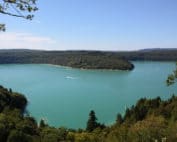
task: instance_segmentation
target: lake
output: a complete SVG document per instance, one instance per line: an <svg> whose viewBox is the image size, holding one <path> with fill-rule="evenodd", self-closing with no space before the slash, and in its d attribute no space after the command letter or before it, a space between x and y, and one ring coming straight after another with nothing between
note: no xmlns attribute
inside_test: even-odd
<svg viewBox="0 0 177 142"><path fill-rule="evenodd" d="M175 67L175 62L133 62L136 68L132 71L122 71L100 70L82 70L50 65L32 64L24 64L20 65L16 64L4 65L0 65L0 84L8 88L12 88L13 91L19 92L25 94L29 102L28 107L27 108L31 115L35 117L38 121L43 117L50 125L58 127L62 126L70 128L85 128L89 112L93 109L96 113L99 122L107 124L111 124L115 122L117 113L124 114L126 108L136 103L137 100L142 97L153 98L159 96L164 99L170 97L170 95L177 92L177 87L173 86L167 87L165 83L167 77Z"/></svg>

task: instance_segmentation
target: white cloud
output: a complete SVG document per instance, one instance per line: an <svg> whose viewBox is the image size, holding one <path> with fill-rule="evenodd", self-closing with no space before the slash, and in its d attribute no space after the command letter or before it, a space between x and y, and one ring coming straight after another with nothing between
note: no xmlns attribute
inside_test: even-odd
<svg viewBox="0 0 177 142"><path fill-rule="evenodd" d="M1 32L0 35L0 49L31 49L49 49L51 47L52 49L55 45L56 47L56 41L53 39L49 37L41 36L34 35L29 33L14 33L4 32L6 33Z"/></svg>
<svg viewBox="0 0 177 142"><path fill-rule="evenodd" d="M50 37L44 36L40 36L28 33L20 33L4 32L0 32L0 49L34 49L53 50L135 50L147 48L158 48L156 47L165 48L176 48L176 43L175 43L168 41L162 43L157 41L156 42L138 41L140 42L132 41L123 41L119 40L115 41L99 40L89 40L69 39L62 37L56 40Z"/></svg>

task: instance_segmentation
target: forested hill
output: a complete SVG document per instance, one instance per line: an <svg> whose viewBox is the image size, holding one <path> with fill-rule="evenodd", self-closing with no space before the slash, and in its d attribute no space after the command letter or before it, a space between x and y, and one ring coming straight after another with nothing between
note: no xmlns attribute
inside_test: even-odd
<svg viewBox="0 0 177 142"><path fill-rule="evenodd" d="M21 63L33 63L48 64L52 64L66 66L77 68L90 69L100 69L127 70L131 70L135 67L134 66L131 62L122 58L117 54L116 54L109 52L86 51L50 51L30 50L0 50L0 64Z"/></svg>
<svg viewBox="0 0 177 142"><path fill-rule="evenodd" d="M165 49L155 48L153 49L145 49L137 51L123 52L118 52L117 54L127 60L136 61L177 61L177 48Z"/></svg>
<svg viewBox="0 0 177 142"><path fill-rule="evenodd" d="M145 49L143 50L136 51L122 52L114 52L92 51L53 51L31 50L0 50L0 64L21 63L26 63L24 64L31 63L50 64L66 66L77 68L90 69L111 69L128 70L132 70L135 66L129 61L177 61L177 49Z"/></svg>

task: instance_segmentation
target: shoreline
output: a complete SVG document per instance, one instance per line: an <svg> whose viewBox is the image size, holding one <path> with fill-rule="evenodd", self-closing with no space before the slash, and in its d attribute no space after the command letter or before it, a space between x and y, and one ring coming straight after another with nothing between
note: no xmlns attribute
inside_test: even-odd
<svg viewBox="0 0 177 142"><path fill-rule="evenodd" d="M41 63L38 65L46 65L56 67L62 67L68 69L66 68L70 69L74 69L86 71L88 70L89 71L124 71L129 72L127 71L131 71L134 69L130 70L126 70L114 69L94 69L96 68L91 69L81 68L73 67L61 65L51 64L45 64Z"/></svg>

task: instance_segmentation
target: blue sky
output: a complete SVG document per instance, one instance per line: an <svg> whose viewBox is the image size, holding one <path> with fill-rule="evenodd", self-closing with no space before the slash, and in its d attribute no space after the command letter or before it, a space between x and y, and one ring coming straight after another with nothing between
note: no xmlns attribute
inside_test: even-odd
<svg viewBox="0 0 177 142"><path fill-rule="evenodd" d="M31 21L27 21L23 19L0 15L0 23L5 23L7 27L6 33L0 32L0 48L23 48L34 49L57 50L115 50L113 51L122 50L135 50L147 48L177 48L177 0L51 0L38 0L39 11L35 13L35 18Z"/></svg>

